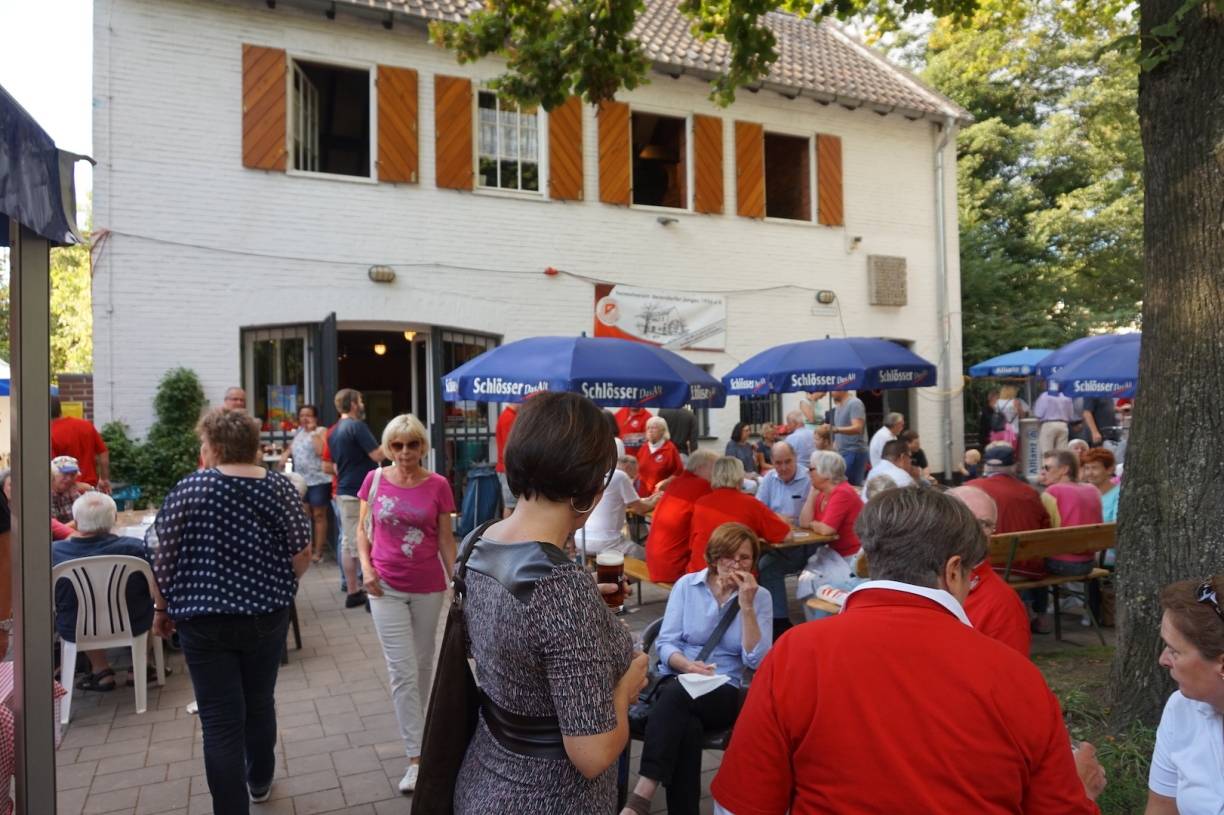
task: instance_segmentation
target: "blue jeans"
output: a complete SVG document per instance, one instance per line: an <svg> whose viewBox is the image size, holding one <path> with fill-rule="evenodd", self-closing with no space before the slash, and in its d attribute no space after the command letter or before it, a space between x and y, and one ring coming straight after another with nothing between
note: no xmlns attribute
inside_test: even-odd
<svg viewBox="0 0 1224 815"><path fill-rule="evenodd" d="M214 815L249 815L248 786L261 787L270 783L274 774L277 731L274 695L280 657L285 645L289 614L288 608L262 616L219 615L199 617L176 623L198 705L203 734L204 759L207 782L212 798Z"/></svg>
<svg viewBox="0 0 1224 815"><path fill-rule="evenodd" d="M758 571L758 584L770 592L774 619L789 619L788 602L785 583L786 575L799 573L804 567L807 561L816 551L821 544L811 544L803 546L771 549L761 556Z"/></svg>
<svg viewBox="0 0 1224 815"><path fill-rule="evenodd" d="M862 485L867 464L869 460L869 454L867 450L841 452L845 461L846 467L846 478L850 484L857 487Z"/></svg>

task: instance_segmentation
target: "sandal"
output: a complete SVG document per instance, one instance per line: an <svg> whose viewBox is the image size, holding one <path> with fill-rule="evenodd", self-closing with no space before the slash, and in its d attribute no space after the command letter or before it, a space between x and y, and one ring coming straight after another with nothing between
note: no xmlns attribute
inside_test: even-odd
<svg viewBox="0 0 1224 815"><path fill-rule="evenodd" d="M146 667L146 684L151 683L156 681L156 668L151 665ZM129 687L133 687L134 683L131 670L128 670L128 677L126 685ZM164 669L164 674L168 677L172 672L171 667L167 666Z"/></svg>
<svg viewBox="0 0 1224 815"><path fill-rule="evenodd" d="M109 692L115 690L116 686L114 679L114 671L108 668L96 673L89 674L77 682L75 686L76 690L103 692ZM111 679L109 683L103 681L107 679Z"/></svg>
<svg viewBox="0 0 1224 815"><path fill-rule="evenodd" d="M628 797L622 814L626 812L633 813L633 815L650 815L651 811L651 802L644 797L635 793L631 792Z"/></svg>

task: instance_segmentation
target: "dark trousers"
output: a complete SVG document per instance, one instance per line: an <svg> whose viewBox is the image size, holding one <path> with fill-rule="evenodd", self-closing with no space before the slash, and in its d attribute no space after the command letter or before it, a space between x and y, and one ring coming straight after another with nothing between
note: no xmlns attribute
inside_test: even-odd
<svg viewBox="0 0 1224 815"><path fill-rule="evenodd" d="M724 730L734 723L739 707L740 688L728 683L696 699L691 698L675 677L667 677L661 683L658 696L648 718L640 766L641 776L660 782L666 789L668 815L698 815L701 795L701 774L702 746L706 732Z"/></svg>
<svg viewBox="0 0 1224 815"><path fill-rule="evenodd" d="M249 811L248 785L259 788L271 782L275 767L274 751L277 735L274 695L281 653L285 646L290 611L286 609L260 616L221 615L200 617L178 622L177 627L196 698L202 727L205 769L215 815L247 815Z"/></svg>

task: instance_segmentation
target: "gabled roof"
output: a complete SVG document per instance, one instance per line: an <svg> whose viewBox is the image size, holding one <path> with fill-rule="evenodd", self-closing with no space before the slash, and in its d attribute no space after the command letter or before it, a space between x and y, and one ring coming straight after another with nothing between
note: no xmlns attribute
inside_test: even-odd
<svg viewBox="0 0 1224 815"><path fill-rule="evenodd" d="M895 112L910 118L953 118L965 124L973 120L968 112L848 34L839 24L828 20L815 23L786 13L771 12L764 16L764 24L777 36L779 57L758 86L790 97L801 96L852 108L865 107L882 114ZM708 79L723 74L729 62L729 46L724 40L702 40L692 33L690 19L680 11L676 0L647 0L633 31L657 71L672 75L689 74ZM471 11L482 7L480 0L338 0L349 6L426 20L460 21Z"/></svg>

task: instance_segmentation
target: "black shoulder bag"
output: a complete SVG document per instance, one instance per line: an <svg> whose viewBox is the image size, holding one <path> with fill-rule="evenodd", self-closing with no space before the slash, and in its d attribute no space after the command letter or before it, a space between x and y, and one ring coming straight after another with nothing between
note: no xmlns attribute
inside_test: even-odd
<svg viewBox="0 0 1224 815"><path fill-rule="evenodd" d="M660 684L664 676L652 670L646 687L640 692L638 701L630 706L628 717L631 734L639 738L644 737L647 719L658 695ZM739 611L739 602L734 598L720 619L718 624L694 661L704 662L724 636Z"/></svg>
<svg viewBox="0 0 1224 815"><path fill-rule="evenodd" d="M453 811L453 799L459 773L479 719L480 697L467 657L467 634L463 608L466 587L464 582L467 561L480 537L494 521L488 521L471 532L463 541L453 580L453 595L435 671L423 733L421 762L411 810L412 815L450 815Z"/></svg>

